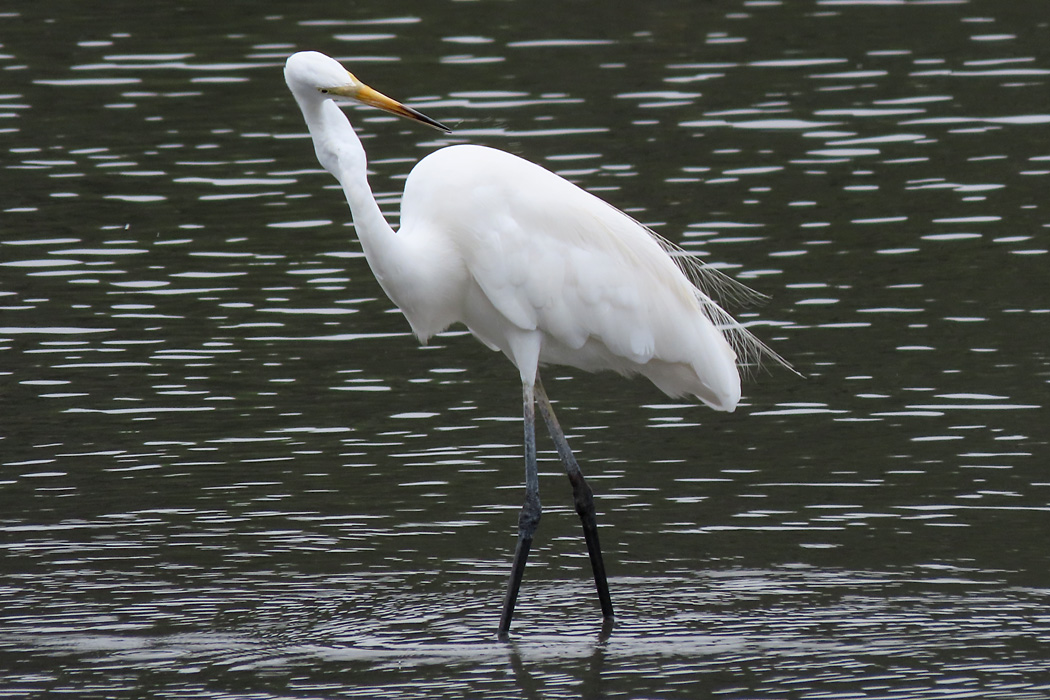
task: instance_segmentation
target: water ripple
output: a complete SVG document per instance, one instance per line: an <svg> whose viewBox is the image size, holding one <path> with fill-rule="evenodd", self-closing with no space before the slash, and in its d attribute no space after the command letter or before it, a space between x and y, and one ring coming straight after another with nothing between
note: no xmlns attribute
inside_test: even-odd
<svg viewBox="0 0 1050 700"><path fill-rule="evenodd" d="M530 4L381 13L363 6L339 20L300 4L249 16L213 7L156 18L129 11L118 28L102 14L72 16L29 5L8 11L2 61L9 84L0 97L0 415L0 656L13 660L0 675L6 695L194 696L541 697L1045 697L1045 529L1050 493L1042 419L1050 364L1042 337L1045 236L1045 46L1032 0L1016 6L821 0L815 13L790 3L627 5L581 18L572 3L548 7L541 23ZM365 79L458 128L447 140L362 108L350 111L370 154L370 182L393 225L406 173L423 154L454 141L489 143L547 164L769 297L740 300L739 317L808 377L755 371L733 415L665 398L644 382L551 369L544 378L595 493L618 621L603 631L568 487L550 442L539 442L544 512L509 645L493 640L522 496L520 392L512 366L453 328L423 349L372 279L337 185L319 168L279 70L288 52L329 44Z"/></svg>

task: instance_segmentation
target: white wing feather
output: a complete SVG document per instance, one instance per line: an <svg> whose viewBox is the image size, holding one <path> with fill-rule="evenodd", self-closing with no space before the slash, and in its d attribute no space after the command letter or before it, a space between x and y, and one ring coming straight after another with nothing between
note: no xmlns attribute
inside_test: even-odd
<svg viewBox="0 0 1050 700"><path fill-rule="evenodd" d="M414 249L428 250L433 257L462 260L462 269L449 272L447 288L403 310L420 336L461 321L484 342L516 359L514 344L522 338L540 337L539 362L576 366L589 371L611 369L626 374L643 374L669 395L693 394L716 409L732 410L739 399L738 353L745 361L773 353L715 303L700 285L705 281L718 283L717 274L614 207L541 167L501 151L478 146L452 146L429 155L410 173L402 205L402 234Z"/></svg>

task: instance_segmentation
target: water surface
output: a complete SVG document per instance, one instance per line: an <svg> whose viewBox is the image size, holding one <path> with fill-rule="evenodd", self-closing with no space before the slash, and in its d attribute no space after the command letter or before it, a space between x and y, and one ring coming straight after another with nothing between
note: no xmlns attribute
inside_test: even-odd
<svg viewBox="0 0 1050 700"><path fill-rule="evenodd" d="M2 12L0 130L0 684L4 697L383 697L1044 697L1050 694L1047 535L1050 497L1045 430L1047 300L1048 24L1040 2L676 2L620 7L576 3L404 2L342 6L312 3L244 8L162 5L163 21L120 2L101 12L62 2ZM545 512L509 645L493 639L522 495L519 388L512 366L455 328L421 349L368 272L337 185L319 167L280 70L287 54L310 47L338 56L364 80L456 129L446 137L362 108L349 111L371 157L371 185L393 225L405 176L417 159L446 143L488 143L539 162L601 196L771 298L734 311L808 378L759 368L733 415L669 399L644 382L551 369L545 382L595 491L618 621L603 632L565 479L550 444L540 442Z"/></svg>

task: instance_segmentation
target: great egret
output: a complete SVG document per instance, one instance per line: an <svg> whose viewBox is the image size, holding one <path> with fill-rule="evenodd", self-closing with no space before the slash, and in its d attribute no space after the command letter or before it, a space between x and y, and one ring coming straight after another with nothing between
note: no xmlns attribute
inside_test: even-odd
<svg viewBox="0 0 1050 700"><path fill-rule="evenodd" d="M386 222L368 184L365 150L335 98L358 101L448 132L444 125L367 87L332 58L317 52L298 52L286 59L285 79L304 116L320 164L341 183L369 266L388 297L399 307L421 342L459 321L489 348L502 351L519 370L523 392L525 459L525 501L519 517L517 545L499 627L500 638L507 635L530 547L541 516L534 425L537 404L571 481L576 509L582 522L603 616L610 620L613 612L597 531L593 497L554 414L537 369L542 364L566 365L589 371L613 370L624 375L642 374L670 397L691 395L718 411L734 411L741 394L738 360L748 362L764 354L782 360L721 309L700 286L731 284L607 203L540 166L500 150L474 145L454 145L430 153L410 171L401 203L401 228L396 233Z"/></svg>

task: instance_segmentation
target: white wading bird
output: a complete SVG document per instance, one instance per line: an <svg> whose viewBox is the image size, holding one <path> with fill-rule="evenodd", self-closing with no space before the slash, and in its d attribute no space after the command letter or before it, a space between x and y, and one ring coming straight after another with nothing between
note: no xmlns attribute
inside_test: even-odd
<svg viewBox="0 0 1050 700"><path fill-rule="evenodd" d="M459 321L486 346L503 352L518 369L523 389L525 460L525 501L519 517L519 536L499 627L500 638L508 633L529 549L541 515L534 429L536 403L572 482L575 506L582 523L603 615L610 620L613 612L598 538L592 494L559 426L537 371L540 364L561 364L589 371L613 370L624 375L644 375L671 398L690 394L717 411L733 411L741 397L739 366L766 356L784 362L724 311L698 285L721 286L727 281L609 204L536 164L497 149L473 145L453 145L429 154L410 171L401 203L401 229L395 233L385 220L368 184L365 149L335 99L357 101L448 132L448 127L367 87L329 56L315 52L299 52L286 59L285 79L305 118L320 163L342 186L369 266L388 297L404 315L421 342Z"/></svg>

